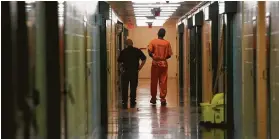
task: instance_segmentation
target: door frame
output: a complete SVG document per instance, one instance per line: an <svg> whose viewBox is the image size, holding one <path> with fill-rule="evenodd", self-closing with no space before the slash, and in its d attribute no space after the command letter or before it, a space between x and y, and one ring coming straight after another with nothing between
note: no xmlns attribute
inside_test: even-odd
<svg viewBox="0 0 279 139"><path fill-rule="evenodd" d="M271 55L270 55L272 50L270 49L271 35L271 13L267 12L269 13L266 13L266 45L266 73L267 93L267 132L268 138L272 138L271 129L271 104L272 100L271 93L271 77L270 70L271 60Z"/></svg>
<svg viewBox="0 0 279 139"><path fill-rule="evenodd" d="M182 23L178 25L178 39L179 53L178 57L179 63L178 61L179 65L178 64L179 68L179 75L178 73L179 77L179 102L182 103L184 102L184 93L183 95L185 87L184 86L184 59L183 61L184 57L184 42L185 44L184 39L184 25L185 27L184 23Z"/></svg>
<svg viewBox="0 0 279 139"><path fill-rule="evenodd" d="M55 2L43 2L45 7L45 46L46 52L45 50L46 62L46 75L47 101L47 139L51 139L55 138L60 139L61 137L61 87L60 82L61 84L60 73L60 58L59 37L58 14L58 2L53 1Z"/></svg>
<svg viewBox="0 0 279 139"><path fill-rule="evenodd" d="M100 29L100 62L100 85L101 107L101 134L102 138L106 138L105 134L107 133L108 129L108 102L107 100L108 92L107 86L108 88L107 81L107 57L107 37L106 20L110 19L109 18L109 11L110 7L108 3L103 1L99 1L98 3L99 7L100 21L101 22Z"/></svg>
<svg viewBox="0 0 279 139"><path fill-rule="evenodd" d="M1 1L1 16L2 21L1 28L2 34L6 34L1 36L2 44L1 42L2 48L2 61L6 65L2 67L2 73L6 73L1 75L3 76L2 80L6 81L2 83L2 105L6 106L10 106L8 107L2 107L2 111L3 113L2 118L6 120L2 120L3 124L2 127L5 127L5 132L2 132L2 137L5 138L15 139L16 133L16 123L15 119L16 115L15 103L16 89L16 77L15 65L16 63L14 59L15 58L16 48L15 44L12 42L15 42L13 35L12 23L11 2L7 1L3 1L2 3Z"/></svg>
<svg viewBox="0 0 279 139"><path fill-rule="evenodd" d="M233 101L234 97L233 92L234 92L233 88L234 86L233 81L234 83L233 70L233 37L237 37L233 34L233 23L234 17L237 11L237 2L226 1L226 2L218 4L224 4L224 9L219 11L219 14L225 18L223 18L224 22L224 27L223 25L224 33L224 39L223 43L224 49L223 47L224 59L222 65L223 63L224 74L223 78L224 78L223 82L225 103L224 112L225 126L229 129L227 133L228 136L233 136L233 132L231 132L234 128L234 112Z"/></svg>

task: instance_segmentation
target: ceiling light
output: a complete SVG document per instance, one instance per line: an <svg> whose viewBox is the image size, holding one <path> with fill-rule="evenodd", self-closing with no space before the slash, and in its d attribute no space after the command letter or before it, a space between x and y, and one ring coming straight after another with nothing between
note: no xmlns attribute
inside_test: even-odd
<svg viewBox="0 0 279 139"><path fill-rule="evenodd" d="M151 12L134 12L134 14L144 14L153 15ZM171 15L175 12L161 12L160 15Z"/></svg>
<svg viewBox="0 0 279 139"><path fill-rule="evenodd" d="M160 21L156 19L141 19L143 20L138 20L141 21L147 22L151 22ZM160 19L160 20L165 21L164 19Z"/></svg>
<svg viewBox="0 0 279 139"><path fill-rule="evenodd" d="M142 17L145 16L143 17L150 16L154 16L150 14L138 14L134 16L138 17ZM164 15L160 15L160 17L168 17L172 15L170 14L166 15L168 14Z"/></svg>
<svg viewBox="0 0 279 139"><path fill-rule="evenodd" d="M134 10L150 10L154 8L151 7L134 7ZM176 9L179 7L160 7L161 10L170 9Z"/></svg>
<svg viewBox="0 0 279 139"><path fill-rule="evenodd" d="M155 17L155 19L149 19L146 17L135 17L137 21L138 20L144 20L148 21L161 20L166 20L170 18L168 17Z"/></svg>
<svg viewBox="0 0 279 139"><path fill-rule="evenodd" d="M172 12L176 11L176 9L161 9L161 12Z"/></svg>
<svg viewBox="0 0 279 139"><path fill-rule="evenodd" d="M162 17L158 16L160 17L155 17L156 19L161 20L166 20L170 18L168 17Z"/></svg>
<svg viewBox="0 0 279 139"><path fill-rule="evenodd" d="M178 7L181 5L179 4L133 4L133 7Z"/></svg>
<svg viewBox="0 0 279 139"><path fill-rule="evenodd" d="M152 14L152 12L144 11L134 11L135 14ZM173 14L173 12L166 12L162 11L161 10L160 15L163 14Z"/></svg>
<svg viewBox="0 0 279 139"><path fill-rule="evenodd" d="M148 26L147 22L152 22L152 26L163 26L166 21L167 20L152 20L154 21L146 20L137 20L136 23L137 26Z"/></svg>
<svg viewBox="0 0 279 139"><path fill-rule="evenodd" d="M141 4L148 3L168 3L164 0L162 0L158 1L160 0L156 1L150 1L152 2L148 1L142 1L136 0L132 0L132 3L137 3ZM176 1L169 1L169 3L179 3L182 1L178 0Z"/></svg>
<svg viewBox="0 0 279 139"><path fill-rule="evenodd" d="M145 11L143 12L147 11L151 11L151 9L134 9L134 13L135 12Z"/></svg>
<svg viewBox="0 0 279 139"><path fill-rule="evenodd" d="M150 19L153 20L166 20L170 18L171 17L155 17L155 19ZM148 20L148 18L146 17L135 17L137 21L138 20Z"/></svg>
<svg viewBox="0 0 279 139"><path fill-rule="evenodd" d="M137 21L138 20L146 20L148 18L144 17L135 17Z"/></svg>
<svg viewBox="0 0 279 139"><path fill-rule="evenodd" d="M150 16L151 17L153 15L134 15L137 17L146 17ZM170 17L172 15L162 15L159 17Z"/></svg>
<svg viewBox="0 0 279 139"><path fill-rule="evenodd" d="M145 12L151 12L151 9L135 9L134 12L142 12L140 11ZM172 12L176 11L176 9L161 9L161 12Z"/></svg>
<svg viewBox="0 0 279 139"><path fill-rule="evenodd" d="M147 3L156 3L158 2L153 2L141 1L132 1L132 3L138 3L142 4Z"/></svg>
<svg viewBox="0 0 279 139"><path fill-rule="evenodd" d="M152 26L163 26L163 25L177 9L181 4L178 3L181 1L170 2L168 3L165 1L152 2L146 1L148 2L142 1L132 1L133 3L134 12L136 20L136 25L139 26L148 26L148 23L146 22L152 22ZM155 18L153 11L151 10L155 8L160 8L160 16L156 16Z"/></svg>

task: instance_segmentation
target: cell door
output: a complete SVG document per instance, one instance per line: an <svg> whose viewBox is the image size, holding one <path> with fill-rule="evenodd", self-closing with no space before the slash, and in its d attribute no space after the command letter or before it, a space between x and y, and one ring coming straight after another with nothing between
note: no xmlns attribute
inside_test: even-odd
<svg viewBox="0 0 279 139"><path fill-rule="evenodd" d="M272 103L271 94L270 75L270 50L271 52L270 45L270 41L271 25L270 27L271 22L270 13L267 13L266 16L266 70L267 74L266 72L267 79L266 77L267 89L267 125L268 139L272 139L271 132L271 101Z"/></svg>
<svg viewBox="0 0 279 139"><path fill-rule="evenodd" d="M101 13L102 18L100 28L100 72L100 81L101 89L100 87L101 105L101 128L102 132L106 133L108 130L108 89L109 91L108 86L109 86L108 81L108 77L109 77L108 73L108 69L107 64L109 60L107 58L107 50L109 46L107 42L108 41L107 34L108 30L107 25L109 20L107 20L109 17L109 4L105 3L107 2L100 1L98 2L99 8L98 7L100 15ZM101 138L105 138L107 137L103 137ZM104 135L106 134L101 134Z"/></svg>
<svg viewBox="0 0 279 139"><path fill-rule="evenodd" d="M75 3L69 2L65 2L63 3L59 3L59 8L64 8L64 10L58 9L61 11L65 11L64 20L64 30L62 26L61 28L65 39L64 44L65 64L64 68L65 72L65 77L64 86L66 94L64 97L65 110L64 114L65 126L65 137L69 138L80 135L80 136L84 136L88 135L89 120L88 109L89 99L88 86L89 78L88 57L91 53L86 51L90 48L88 45L88 38L90 38L87 31L88 25L86 11L81 10L76 7Z"/></svg>
<svg viewBox="0 0 279 139"><path fill-rule="evenodd" d="M15 139L16 133L16 123L15 119L16 115L16 105L15 101L16 91L15 92L16 86L16 82L15 78L16 72L14 66L15 68L15 57L16 49L15 44L12 43L15 42L14 38L12 35L14 34L12 28L13 26L11 10L11 2L7 1L3 2L1 2L1 21L2 19L1 27L1 33L6 35L1 35L1 45L2 45L1 49L2 53L1 52L2 62L7 64L1 68L2 72L2 79L6 81L1 83L1 85L2 108L1 111L2 113L1 118L6 120L2 120L1 126L6 128L2 130L2 135L1 133L2 138L6 138Z"/></svg>
<svg viewBox="0 0 279 139"><path fill-rule="evenodd" d="M249 28L245 29L243 32L242 46L243 46L242 52L243 52L243 81L244 81L243 86L243 116L242 121L243 119L243 130L242 132L244 137L246 137L250 138L255 137L256 133L256 113L255 109L256 105L255 86L256 78L254 77L256 73L255 68L255 62L256 36L255 32L256 26L256 20L251 18L244 18L244 19L248 20L243 22L247 22L248 21L252 23L250 25L249 23Z"/></svg>
<svg viewBox="0 0 279 139"><path fill-rule="evenodd" d="M198 26L197 27L193 27L190 32L190 58L191 62L190 63L190 73L191 99L195 101L190 101L193 102L194 102L196 106L201 102L202 102L202 58L202 54L201 50L202 46L201 39L202 28Z"/></svg>
<svg viewBox="0 0 279 139"><path fill-rule="evenodd" d="M116 41L117 49L116 53L117 53L116 57L116 61L120 55L120 54L123 49L123 23L122 23L118 21L117 26L116 30L117 29ZM117 67L117 72L118 70L117 74L118 72L117 76L118 96L118 101L120 106L121 102L121 91L122 93L121 86L121 68L118 62L116 63Z"/></svg>
<svg viewBox="0 0 279 139"><path fill-rule="evenodd" d="M196 87L196 75L197 71L196 66L196 46L195 48L196 42L196 32L195 28L191 28L190 31L190 101L192 105L196 105L197 100Z"/></svg>
<svg viewBox="0 0 279 139"><path fill-rule="evenodd" d="M183 98L184 82L184 74L183 63L184 59L183 61L184 56L183 53L184 50L183 45L184 47L183 42L183 35L184 37L183 33L179 33L179 94L180 102L184 102L183 101L182 97Z"/></svg>
<svg viewBox="0 0 279 139"><path fill-rule="evenodd" d="M179 32L178 36L179 52L179 72L178 70L179 74L179 99L182 104L184 101L184 96L183 92L184 92L183 90L185 89L184 84L184 69L183 64L184 66L184 47L183 49L184 45L184 25L182 22L178 27L178 34Z"/></svg>
<svg viewBox="0 0 279 139"><path fill-rule="evenodd" d="M279 23L278 16L278 10L279 2L277 1L272 1L266 2L266 7L269 7L265 9L270 11L270 19L266 18L267 34L267 44L269 49L269 53L270 55L268 56L270 61L269 70L270 70L268 74L270 79L267 78L267 80L270 80L268 86L267 86L270 90L267 92L269 93L267 102L270 103L266 106L269 106L270 135L270 139L277 139L279 135L278 128L279 130L279 110L278 112L279 102L278 100L279 96L279 77L278 79L279 71L279 43L279 34L278 21ZM267 22L269 19L269 25Z"/></svg>
<svg viewBox="0 0 279 139"><path fill-rule="evenodd" d="M254 133L256 137L257 135L257 120L256 122L257 116L257 62L258 64L257 59L257 18L255 17L254 16L252 21L253 29L253 44L252 42L253 46L253 67L252 71L253 81L253 102L254 106L253 110L254 118L255 118L254 121Z"/></svg>
<svg viewBox="0 0 279 139"><path fill-rule="evenodd" d="M202 102L202 28L201 26L197 26L196 29L196 35L195 39L196 43L195 42L196 52L196 71L197 69L196 74L196 82L197 100L198 104Z"/></svg>

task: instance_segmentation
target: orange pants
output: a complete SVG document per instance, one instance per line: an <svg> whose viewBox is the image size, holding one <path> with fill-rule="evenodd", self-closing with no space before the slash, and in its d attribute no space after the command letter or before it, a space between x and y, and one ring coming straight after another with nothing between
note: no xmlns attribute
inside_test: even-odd
<svg viewBox="0 0 279 139"><path fill-rule="evenodd" d="M151 95L153 100L156 100L157 93L157 89L158 81L159 79L160 94L161 102L165 102L166 100L165 98L167 94L167 80L168 76L167 71L168 73L168 67L159 67L155 65L152 65L151 70Z"/></svg>

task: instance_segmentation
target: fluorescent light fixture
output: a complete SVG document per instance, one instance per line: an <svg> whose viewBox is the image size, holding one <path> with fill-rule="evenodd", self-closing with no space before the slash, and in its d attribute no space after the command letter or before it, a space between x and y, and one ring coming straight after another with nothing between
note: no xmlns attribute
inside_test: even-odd
<svg viewBox="0 0 279 139"><path fill-rule="evenodd" d="M178 7L181 5L179 4L133 4L133 7Z"/></svg>
<svg viewBox="0 0 279 139"><path fill-rule="evenodd" d="M159 2L155 2L143 1L132 1L132 3L136 4L137 3L141 4L150 3L157 3Z"/></svg>
<svg viewBox="0 0 279 139"><path fill-rule="evenodd" d="M153 8L151 7L134 7L134 10L150 10ZM179 7L160 7L161 10L167 10L176 9Z"/></svg>
<svg viewBox="0 0 279 139"><path fill-rule="evenodd" d="M154 17L158 20L166 20L170 18L168 17L163 17L157 16L159 17Z"/></svg>
<svg viewBox="0 0 279 139"><path fill-rule="evenodd" d="M167 20L160 19L162 20L152 19L141 19L143 20L139 20L137 21L145 22L149 22L162 21L160 22L165 21Z"/></svg>
<svg viewBox="0 0 279 139"><path fill-rule="evenodd" d="M149 14L135 14L135 16L153 16L155 15ZM167 16L171 16L173 14L160 14L160 17L164 16L163 17Z"/></svg>
<svg viewBox="0 0 279 139"><path fill-rule="evenodd" d="M169 17L155 17L155 20L165 20L169 19ZM135 17L137 21L138 20L148 20L148 18L146 17Z"/></svg>
<svg viewBox="0 0 279 139"><path fill-rule="evenodd" d="M167 3L167 2L163 0L157 1L150 1L152 2L148 1L144 1L136 0L132 0L132 4L133 3L137 4L136 3L142 4L149 3ZM179 3L182 1L177 0L179 1L169 1L169 3Z"/></svg>
<svg viewBox="0 0 279 139"><path fill-rule="evenodd" d="M135 17L137 21L138 20L147 20L147 18L145 17Z"/></svg>
<svg viewBox="0 0 279 139"><path fill-rule="evenodd" d="M177 9L180 5L179 3L180 1L166 3L166 1L151 2L147 1L132 1L133 3L134 12L136 20L136 25L139 26L148 26L148 23L146 22L152 22L152 26L163 26L163 25ZM154 18L148 18L148 16L154 16L151 11L154 8L159 8L161 9L160 16L158 16Z"/></svg>
<svg viewBox="0 0 279 139"><path fill-rule="evenodd" d="M151 9L135 9L134 12L151 12ZM161 9L161 12L172 12L176 11L176 9Z"/></svg>
<svg viewBox="0 0 279 139"><path fill-rule="evenodd" d="M135 15L139 14L152 15L154 15L150 12L134 12ZM161 12L160 15L172 15L174 13L172 12Z"/></svg>
<svg viewBox="0 0 279 139"><path fill-rule="evenodd" d="M150 12L152 10L150 9L134 9L134 12Z"/></svg>
<svg viewBox="0 0 279 139"><path fill-rule="evenodd" d="M29 0L27 1L24 2L28 4L33 3L37 1Z"/></svg>
<svg viewBox="0 0 279 139"><path fill-rule="evenodd" d="M134 14L153 14L150 12L138 11L134 11ZM174 13L172 12L162 12L161 10L160 15L162 14L162 15L166 14L164 15L169 14L170 14L170 15Z"/></svg>
<svg viewBox="0 0 279 139"><path fill-rule="evenodd" d="M152 26L163 26L163 24L167 21L165 20L152 20L154 21L150 20L137 20L136 23L137 26L148 26L147 22L152 22Z"/></svg>
<svg viewBox="0 0 279 139"><path fill-rule="evenodd" d="M134 16L139 17L143 17L152 16L154 15L149 15L139 14ZM168 17L172 15L170 15L160 15L160 17Z"/></svg>

